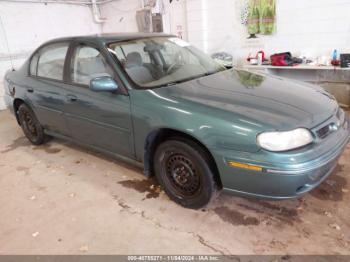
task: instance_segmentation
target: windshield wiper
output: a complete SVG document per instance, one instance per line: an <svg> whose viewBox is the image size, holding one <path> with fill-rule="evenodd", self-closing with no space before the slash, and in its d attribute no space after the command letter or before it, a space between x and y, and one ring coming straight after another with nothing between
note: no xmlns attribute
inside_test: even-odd
<svg viewBox="0 0 350 262"><path fill-rule="evenodd" d="M220 71L213 71L211 72L206 72L206 73L194 76L179 80L171 82L165 85L167 86L171 86L185 82L200 78L211 75L218 73Z"/></svg>
<svg viewBox="0 0 350 262"><path fill-rule="evenodd" d="M207 76L215 74L221 71L210 71L212 72L207 72L203 75L206 76Z"/></svg>

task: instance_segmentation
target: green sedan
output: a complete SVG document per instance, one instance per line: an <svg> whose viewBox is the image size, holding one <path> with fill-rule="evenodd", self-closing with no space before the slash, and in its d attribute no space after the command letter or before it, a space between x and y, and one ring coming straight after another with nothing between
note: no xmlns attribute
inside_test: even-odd
<svg viewBox="0 0 350 262"><path fill-rule="evenodd" d="M236 195L270 199L286 199L300 196L316 187L331 174L350 137L349 118L338 105L334 97L319 87L261 74L256 74L242 70L224 68L200 51L186 42L171 35L159 34L117 34L62 38L45 43L36 50L18 71L9 71L5 77L5 99L27 138L35 145L43 144L48 136L63 138L142 166L147 177L154 175L170 198L185 207L198 209L205 206L221 191Z"/></svg>

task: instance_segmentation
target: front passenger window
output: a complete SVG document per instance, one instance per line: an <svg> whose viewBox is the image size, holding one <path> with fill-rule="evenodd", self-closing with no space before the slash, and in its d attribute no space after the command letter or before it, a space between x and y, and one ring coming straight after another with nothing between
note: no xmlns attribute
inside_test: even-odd
<svg viewBox="0 0 350 262"><path fill-rule="evenodd" d="M85 85L89 85L90 81L94 78L101 76L112 76L113 74L112 70L108 65L101 53L96 49L91 47L85 46L78 46L73 57L72 64L71 79L73 83Z"/></svg>

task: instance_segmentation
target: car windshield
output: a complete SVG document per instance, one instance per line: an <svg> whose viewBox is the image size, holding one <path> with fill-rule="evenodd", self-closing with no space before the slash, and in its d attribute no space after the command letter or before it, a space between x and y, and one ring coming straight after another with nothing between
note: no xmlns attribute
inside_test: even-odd
<svg viewBox="0 0 350 262"><path fill-rule="evenodd" d="M151 38L140 39L124 42L111 43L108 50L116 56L129 76L135 83L144 88L149 88L179 83L204 76L216 73L225 69L211 58L199 50L182 40L174 37L155 37Z"/></svg>

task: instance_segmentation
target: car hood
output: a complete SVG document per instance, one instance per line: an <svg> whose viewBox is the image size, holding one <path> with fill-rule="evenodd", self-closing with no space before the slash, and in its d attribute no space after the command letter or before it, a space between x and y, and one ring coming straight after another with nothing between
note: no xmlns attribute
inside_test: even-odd
<svg viewBox="0 0 350 262"><path fill-rule="evenodd" d="M278 130L289 130L298 127L312 128L326 120L334 114L338 107L337 103L334 97L321 88L308 84L267 75L254 73L243 70L232 69L172 86L165 87L155 90L159 95L175 100L187 109L195 111L197 106L201 107L201 112L205 106L207 114L216 114L215 117L220 117L217 110L225 112L222 117L229 115L230 119L234 119L232 115L257 123L265 129ZM208 110L211 108L216 110Z"/></svg>

